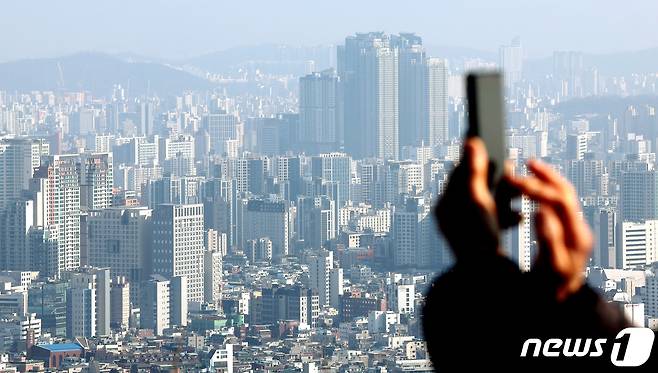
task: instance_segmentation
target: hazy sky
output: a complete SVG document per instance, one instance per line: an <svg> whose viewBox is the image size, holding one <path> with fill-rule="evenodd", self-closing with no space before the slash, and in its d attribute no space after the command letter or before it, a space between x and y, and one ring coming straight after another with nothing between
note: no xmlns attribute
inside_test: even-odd
<svg viewBox="0 0 658 373"><path fill-rule="evenodd" d="M339 42L348 34L358 31L382 30L387 32L414 31L422 36L426 44L469 47L492 51L516 35L521 36L528 55L532 57L548 55L557 49L574 49L589 52L604 52L658 47L656 24L658 17L658 0L621 1L617 0L430 0L423 1L361 0L241 0L237 1L215 0L8 0L0 2L0 60L60 55L89 50L107 52L131 52L143 55L171 58L183 58L240 45L251 45L270 42L303 45L329 44Z"/></svg>

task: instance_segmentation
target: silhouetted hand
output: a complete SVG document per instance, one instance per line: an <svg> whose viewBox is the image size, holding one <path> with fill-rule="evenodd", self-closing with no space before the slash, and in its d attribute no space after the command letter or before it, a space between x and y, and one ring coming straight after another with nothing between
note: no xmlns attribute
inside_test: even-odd
<svg viewBox="0 0 658 373"><path fill-rule="evenodd" d="M499 241L500 230L517 224L520 219L518 214L511 211L510 206L511 198L517 196L518 192L509 182L510 174L508 170L498 186L496 196L492 194L488 185L489 175L489 161L485 145L481 139L473 137L465 140L462 158L458 166L453 170L446 189L435 210L441 231L450 245L458 261L462 260L479 259L484 256L500 254Z"/></svg>
<svg viewBox="0 0 658 373"><path fill-rule="evenodd" d="M539 209L536 215L536 231L540 249L533 271L537 271L546 276L546 282L554 286L556 298L559 302L580 289L584 282L584 271L592 249L593 239L591 231L586 223L580 216L580 204L575 190L571 184L548 165L540 161L533 160L528 163L528 168L535 175L521 178L510 178L510 182L530 198L540 203Z"/></svg>

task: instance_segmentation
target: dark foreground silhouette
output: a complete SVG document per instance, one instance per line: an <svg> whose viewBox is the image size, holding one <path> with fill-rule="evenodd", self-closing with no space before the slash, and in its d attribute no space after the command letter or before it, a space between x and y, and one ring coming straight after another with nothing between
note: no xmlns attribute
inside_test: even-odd
<svg viewBox="0 0 658 373"><path fill-rule="evenodd" d="M592 237L589 228L580 216L579 203L572 186L548 166L539 162L532 162L527 166L533 175L522 178L506 175L494 198L488 184L486 148L477 138L466 141L462 160L453 172L445 192L435 211L442 231L456 259L456 263L451 269L435 280L427 295L423 318L424 333L430 355L437 371L481 371L502 372L563 370L568 373L577 370L597 372L619 369L611 361L614 343L620 344L616 360L624 360L629 338L615 339L617 333L631 325L618 307L605 301L585 283L583 274L591 253ZM503 256L499 238L501 230L517 224L520 216L508 208L510 198L523 194L540 204L535 220L539 253L531 272L522 273L515 263ZM648 361L639 367L622 368L627 371L657 371L655 352ZM525 341L533 337L536 342L526 346L525 357L521 357Z"/></svg>

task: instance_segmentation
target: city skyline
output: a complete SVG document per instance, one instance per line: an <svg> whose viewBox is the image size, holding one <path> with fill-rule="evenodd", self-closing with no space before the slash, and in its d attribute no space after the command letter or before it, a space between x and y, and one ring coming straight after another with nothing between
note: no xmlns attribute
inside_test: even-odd
<svg viewBox="0 0 658 373"><path fill-rule="evenodd" d="M508 160L517 175L528 175L528 160L542 159L570 181L595 238L584 276L602 300L619 309L633 326L658 328L658 69L630 64L620 73L580 49L556 48L545 60L540 74L525 50L534 43L516 35L499 39L489 58L433 54L419 25L419 32L346 31L335 47L316 50L253 48L226 71L190 66L128 62L96 54L69 59L18 61L0 83L0 354L10 370L31 363L37 370L49 368L128 372L181 370L224 373L277 370L305 373L344 371L394 372L434 370L423 331L423 310L434 279L454 267L453 252L440 234L434 209L462 155L469 108L463 81L472 69L500 73L505 109L504 139ZM538 204L523 196L512 201L524 220L500 236L504 255L522 271L532 271L541 242L533 227ZM523 297L512 292L510 302L523 304Z"/></svg>

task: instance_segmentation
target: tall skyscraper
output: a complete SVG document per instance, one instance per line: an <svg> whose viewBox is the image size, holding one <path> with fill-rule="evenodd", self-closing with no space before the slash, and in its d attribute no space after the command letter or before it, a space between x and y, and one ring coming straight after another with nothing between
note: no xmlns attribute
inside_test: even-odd
<svg viewBox="0 0 658 373"><path fill-rule="evenodd" d="M448 141L449 137L448 132L448 114L449 110L448 89L448 67L446 59L434 58L429 58L427 62L427 97L425 98L428 102L427 107L427 134L422 138L426 139L426 145L435 148L444 144Z"/></svg>
<svg viewBox="0 0 658 373"><path fill-rule="evenodd" d="M69 287L67 294L67 334L69 338L78 337L106 336L110 334L110 321L111 317L110 298L110 287L111 281L109 268L99 268L85 267L79 272L73 274L70 280Z"/></svg>
<svg viewBox="0 0 658 373"><path fill-rule="evenodd" d="M329 241L337 237L335 209L335 202L326 196L317 196L315 197L302 197L298 199L296 216L297 222L297 236L298 240L303 241L304 247L319 249L326 246Z"/></svg>
<svg viewBox="0 0 658 373"><path fill-rule="evenodd" d="M555 51L553 55L553 76L556 92L563 97L582 97L584 94L584 75L583 56L582 52L572 51Z"/></svg>
<svg viewBox="0 0 658 373"><path fill-rule="evenodd" d="M242 220L241 224L243 233L243 240L241 246L245 247L248 240L258 240L262 238L269 238L273 244L273 259L281 259L289 254L289 248L292 232L290 210L286 202L282 201L275 201L256 199L252 199L247 201L242 207Z"/></svg>
<svg viewBox="0 0 658 373"><path fill-rule="evenodd" d="M574 186L579 197L592 196L601 196L607 194L604 187L603 178L604 168L603 161L599 160L569 160L566 165L567 176Z"/></svg>
<svg viewBox="0 0 658 373"><path fill-rule="evenodd" d="M312 73L300 78L300 102L299 106L300 116L299 136L303 149L311 153L332 151L336 149L339 141L339 127L343 125L340 107L339 80L334 70L324 70L326 71Z"/></svg>
<svg viewBox="0 0 658 373"><path fill-rule="evenodd" d="M393 263L395 267L404 268L416 268L430 266L437 261L432 256L432 249L437 250L433 245L438 241L432 240L431 231L436 229L430 218L430 203L421 197L411 197L406 199L405 204L396 209L393 216L393 225L392 229L393 243Z"/></svg>
<svg viewBox="0 0 658 373"><path fill-rule="evenodd" d="M80 202L81 208L85 210L104 209L112 206L113 174L113 164L112 153L84 153L80 155L79 173L80 177Z"/></svg>
<svg viewBox="0 0 658 373"><path fill-rule="evenodd" d="M183 205L163 204L155 207L153 211L152 255L152 273L160 275L168 279L178 276L185 276L187 280L189 302L203 302L204 298L203 294L204 290L203 277L204 261L204 216L202 204Z"/></svg>
<svg viewBox="0 0 658 373"><path fill-rule="evenodd" d="M399 154L398 60L398 50L391 46L389 35L379 32L373 32L346 37L345 45L338 48L338 72L344 87L344 132L346 150L356 158L375 157L386 159L397 159Z"/></svg>
<svg viewBox="0 0 658 373"><path fill-rule="evenodd" d="M398 75L399 85L399 140L400 146L418 146L427 136L427 112L428 106L427 95L428 73L427 56L420 37L413 34L391 35L391 45L399 50L399 71Z"/></svg>
<svg viewBox="0 0 658 373"><path fill-rule="evenodd" d="M243 129L239 120L235 115L222 113L209 113L204 119L204 125L208 133L210 140L210 151L215 154L222 156L229 154L228 142L235 141L241 144L242 142Z"/></svg>
<svg viewBox="0 0 658 373"><path fill-rule="evenodd" d="M5 208L7 204L14 199L20 198L23 191L29 188L29 184L35 170L40 164L41 156L49 155L49 144L44 140L25 138L6 138L0 140L0 210Z"/></svg>
<svg viewBox="0 0 658 373"><path fill-rule="evenodd" d="M89 264L93 266L110 268L113 277L120 276L125 278L132 287L130 294L134 303L138 304L139 300L141 283L145 281L150 264L147 250L151 242L151 210L145 207L114 207L107 209L90 211L87 220L87 240L89 260Z"/></svg>
<svg viewBox="0 0 658 373"><path fill-rule="evenodd" d="M510 93L514 87L520 82L523 77L523 51L520 38L518 37L513 39L509 45L502 45L499 49L499 65L503 71L505 87Z"/></svg>
<svg viewBox="0 0 658 373"><path fill-rule="evenodd" d="M4 210L0 210L0 269L5 270L23 270L32 269L30 253L31 251L29 235L34 223L34 201L29 200L15 200L5 205Z"/></svg>
<svg viewBox="0 0 658 373"><path fill-rule="evenodd" d="M204 252L204 302L209 303L218 304L221 300L223 261L223 254L222 249L219 244L220 239L217 231L211 229L206 232L206 249Z"/></svg>
<svg viewBox="0 0 658 373"><path fill-rule="evenodd" d="M654 171L630 171L621 173L620 198L621 220L625 222L638 222L646 220L653 220L658 219L658 174Z"/></svg>
<svg viewBox="0 0 658 373"><path fill-rule="evenodd" d="M278 157L276 160L276 169L277 183L279 187L279 193L285 200L292 201L296 200L298 196L302 193L302 186L301 165L299 157Z"/></svg>
<svg viewBox="0 0 658 373"><path fill-rule="evenodd" d="M44 226L56 233L58 247L55 266L53 275L58 276L62 270L72 270L80 267L80 190L77 155L52 155L43 158L41 166L36 170L32 182L34 187L40 189L40 193L43 197L43 202L37 205L38 214L44 217Z"/></svg>
<svg viewBox="0 0 658 373"><path fill-rule="evenodd" d="M264 160L259 158L242 158L231 160L229 169L231 177L235 179L237 183L237 192L250 192L257 195L263 194L264 188L264 177L265 167Z"/></svg>
<svg viewBox="0 0 658 373"><path fill-rule="evenodd" d="M335 152L323 154L312 158L312 176L319 179L323 182L332 182L338 184L338 196L334 199L338 207L342 207L345 203L351 199L350 186L351 188L351 167L352 159L348 154Z"/></svg>

